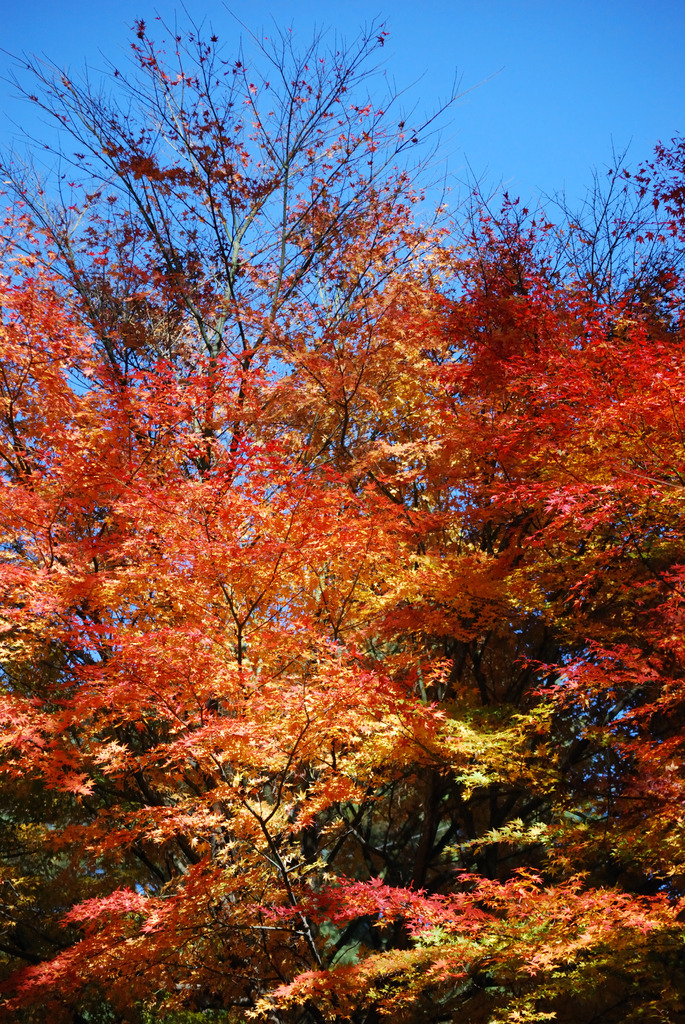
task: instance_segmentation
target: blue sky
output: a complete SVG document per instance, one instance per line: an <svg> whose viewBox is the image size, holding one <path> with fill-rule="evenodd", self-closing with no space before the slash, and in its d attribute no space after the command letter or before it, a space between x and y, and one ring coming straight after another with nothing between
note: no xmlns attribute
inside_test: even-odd
<svg viewBox="0 0 685 1024"><path fill-rule="evenodd" d="M401 88L409 87L409 101L428 112L448 96L456 74L466 92L445 120L442 149L452 181L465 177L469 166L492 183L504 180L510 192L524 196L566 189L570 199L580 195L594 168L610 164L612 144L620 150L629 144L632 163L649 157L655 144L685 130L685 0L653 0L649 2L598 0L479 0L417 3L406 0L337 3L302 0L236 0L230 10L252 30L270 32L275 21L308 41L315 27L334 30L350 39L377 14L390 32L383 54L386 74ZM103 66L103 55L117 62L126 52L133 20L141 16L152 26L155 12L172 22L176 11L183 22L183 7L169 0L63 0L58 4L44 0L25 0L4 5L1 41L5 51L43 53L74 70L87 61L92 68ZM228 46L240 35L240 26L223 5L208 1L190 7L196 20L204 16ZM30 114L12 98L12 87L0 81L0 101L6 112L25 123ZM0 121L0 144L7 144L14 130L4 117ZM0 53L0 68L7 69L12 61Z"/></svg>

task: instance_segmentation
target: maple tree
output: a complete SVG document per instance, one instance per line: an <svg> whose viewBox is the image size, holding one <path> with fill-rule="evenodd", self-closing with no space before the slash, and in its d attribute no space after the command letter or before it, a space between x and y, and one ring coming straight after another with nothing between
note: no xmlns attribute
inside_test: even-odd
<svg viewBox="0 0 685 1024"><path fill-rule="evenodd" d="M112 98L44 64L32 64L37 101L77 148L59 192L9 163L15 208L5 224L0 345L2 561L1 829L3 995L8 1019L66 1022L321 1021L683 1021L683 578L682 143L662 148L634 179L623 173L598 222L533 220L508 198L495 214L476 193L473 217L459 239L415 216L419 197L405 161L421 134L365 96L376 31L350 51L296 53L287 35L260 53L265 73L189 33L165 55L138 24L130 74L114 68Z"/></svg>

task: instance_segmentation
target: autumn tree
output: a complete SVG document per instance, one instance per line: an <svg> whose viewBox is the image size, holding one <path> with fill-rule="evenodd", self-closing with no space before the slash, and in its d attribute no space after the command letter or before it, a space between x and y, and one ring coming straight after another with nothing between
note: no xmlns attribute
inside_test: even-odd
<svg viewBox="0 0 685 1024"><path fill-rule="evenodd" d="M676 244L682 233L682 161L678 142L626 183L636 200L602 220L595 246L619 231L637 267L658 266L658 292L631 271L603 277L574 255L588 226L533 220L508 198L496 213L479 203L459 238L418 220L415 152L423 131L369 93L379 29L348 51L296 50L289 37L229 57L193 32L154 42L138 23L129 70L114 67L103 91L43 63L31 63L28 93L60 125L63 175L39 181L13 160L4 169L15 204L5 230L0 371L2 484L2 914L3 991L8 1019L66 1022L321 1021L683 1021L682 806L682 284ZM653 199L668 214L660 227L646 216Z"/></svg>

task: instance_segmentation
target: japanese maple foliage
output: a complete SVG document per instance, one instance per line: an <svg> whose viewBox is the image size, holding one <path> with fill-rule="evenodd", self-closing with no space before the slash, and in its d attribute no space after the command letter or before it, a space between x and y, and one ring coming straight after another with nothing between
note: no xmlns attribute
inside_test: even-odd
<svg viewBox="0 0 685 1024"><path fill-rule="evenodd" d="M0 766L2 774L3 995L8 1019L64 1022L239 1021L612 1021L684 1019L683 908L683 433L685 397L679 264L681 147L660 150L656 164L622 186L667 206L670 229L614 218L615 236L630 239L634 261L608 286L551 222L533 223L509 200L496 216L481 205L459 243L413 219L418 196L402 158L419 135L392 120L362 92L374 33L355 50L298 56L288 39L263 54L270 76L191 35L172 39L168 58L138 24L131 73L114 72L121 102L39 64L40 102L79 147L72 159L74 204L61 205L10 167L17 209L6 225L0 364L2 663Z"/></svg>

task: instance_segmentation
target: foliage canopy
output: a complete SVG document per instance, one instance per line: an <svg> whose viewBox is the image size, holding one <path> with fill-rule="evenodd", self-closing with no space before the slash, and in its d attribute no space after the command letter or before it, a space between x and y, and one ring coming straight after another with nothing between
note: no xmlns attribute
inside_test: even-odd
<svg viewBox="0 0 685 1024"><path fill-rule="evenodd" d="M131 71L113 70L111 95L41 62L31 65L38 104L56 118L65 139L60 180L43 185L13 161L3 169L16 204L4 227L0 338L0 575L2 626L0 870L4 1001L9 1020L71 1022L445 1022L685 1020L685 817L685 633L685 373L682 296L683 140L662 147L634 178L621 166L562 227L506 198L496 212L475 189L470 220L460 231L418 223L415 178L408 163L422 132L365 96L371 58L383 38L374 31L351 50L298 54L287 35L260 56L262 70L189 32L161 50L138 23Z"/></svg>

